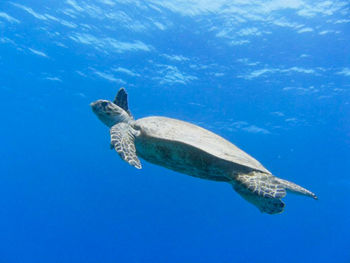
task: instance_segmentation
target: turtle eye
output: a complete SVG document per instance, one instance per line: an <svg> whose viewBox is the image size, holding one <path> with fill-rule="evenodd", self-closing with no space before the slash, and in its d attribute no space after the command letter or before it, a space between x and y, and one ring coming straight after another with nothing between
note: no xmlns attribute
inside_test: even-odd
<svg viewBox="0 0 350 263"><path fill-rule="evenodd" d="M107 106L107 102L103 102L100 104L104 107L106 107Z"/></svg>

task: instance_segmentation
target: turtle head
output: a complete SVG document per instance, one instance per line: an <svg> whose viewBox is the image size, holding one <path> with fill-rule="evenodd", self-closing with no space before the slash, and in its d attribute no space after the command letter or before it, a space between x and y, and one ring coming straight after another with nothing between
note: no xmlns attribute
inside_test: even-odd
<svg viewBox="0 0 350 263"><path fill-rule="evenodd" d="M91 103L90 105L93 111L102 122L109 127L111 127L116 124L122 122L129 122L131 118L130 117L126 111L112 102L107 100L103 100L101 99Z"/></svg>

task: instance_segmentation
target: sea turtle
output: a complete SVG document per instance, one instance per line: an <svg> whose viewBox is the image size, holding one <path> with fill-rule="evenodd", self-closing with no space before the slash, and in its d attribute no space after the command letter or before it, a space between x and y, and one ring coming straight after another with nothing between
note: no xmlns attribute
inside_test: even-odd
<svg viewBox="0 0 350 263"><path fill-rule="evenodd" d="M116 150L122 159L137 168L141 169L140 157L145 160L178 172L205 179L230 183L235 191L239 193L242 197L256 206L263 212L271 214L281 213L286 205L281 200L286 194L286 190L291 192L308 196L317 199L316 195L307 189L288 181L275 177L255 159L225 139L199 126L180 120L164 117L153 116L135 120L129 110L126 89L121 88L113 102L106 100L97 100L91 104L92 110L102 122L110 128L111 148Z"/></svg>

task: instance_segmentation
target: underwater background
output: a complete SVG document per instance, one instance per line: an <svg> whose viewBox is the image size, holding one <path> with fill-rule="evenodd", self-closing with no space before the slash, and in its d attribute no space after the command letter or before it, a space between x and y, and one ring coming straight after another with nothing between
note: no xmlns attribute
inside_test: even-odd
<svg viewBox="0 0 350 263"><path fill-rule="evenodd" d="M38 1L34 0L0 0L0 139L0 263L41 262L179 262L183 263L274 262L291 263L298 262L350 263L350 257L350 43L350 5L348 1L268 0L215 0L93 0ZM115 151L110 150L108 128L101 123L92 112L89 103L98 99L113 99L119 87L125 87L129 95L129 107L135 118L156 115L171 117L195 123L224 137L257 159L275 175L306 187L318 195L319 200L288 194L285 199L286 207L282 214L274 215L263 214L255 207L244 200L227 184L203 180L180 174L141 160L144 169L137 170L121 160Z"/></svg>

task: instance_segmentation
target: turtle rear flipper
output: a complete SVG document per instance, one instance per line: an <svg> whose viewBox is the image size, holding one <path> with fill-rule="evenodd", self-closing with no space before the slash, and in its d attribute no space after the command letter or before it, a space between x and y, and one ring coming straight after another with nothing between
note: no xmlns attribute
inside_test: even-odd
<svg viewBox="0 0 350 263"><path fill-rule="evenodd" d="M275 179L289 192L296 194L305 195L317 200L318 198L314 193L296 184L286 180L278 178Z"/></svg>
<svg viewBox="0 0 350 263"><path fill-rule="evenodd" d="M242 197L256 206L262 211L270 214L281 213L286 205L280 200L286 195L286 190L294 193L309 196L317 199L316 195L310 191L298 185L288 181L276 177L270 174L259 172L252 172L247 174L240 174L236 176L233 183L233 187Z"/></svg>
<svg viewBox="0 0 350 263"><path fill-rule="evenodd" d="M111 127L110 131L111 139L111 145L118 153L120 157L131 165L138 169L142 168L140 161L136 154L136 149L134 143L134 138L138 135L138 131L137 131L130 126L130 124L121 122Z"/></svg>
<svg viewBox="0 0 350 263"><path fill-rule="evenodd" d="M252 172L247 174L240 174L235 177L236 183L247 189L250 193L257 195L267 198L283 198L286 194L285 186L278 181L276 177L270 174L259 172Z"/></svg>
<svg viewBox="0 0 350 263"><path fill-rule="evenodd" d="M280 182L276 180L277 178L272 175L259 172L252 172L248 174L240 174L235 177L235 182L232 187L245 199L259 208L261 212L265 212L269 214L274 214L283 212L285 205L281 200L286 194L285 188Z"/></svg>
<svg viewBox="0 0 350 263"><path fill-rule="evenodd" d="M284 209L285 205L283 201L281 199L277 198L264 197L260 195L258 195L252 192L247 188L246 188L239 184L234 184L233 186L234 190L238 193L247 201L253 204L254 205L262 212L270 214L275 214L282 213Z"/></svg>

